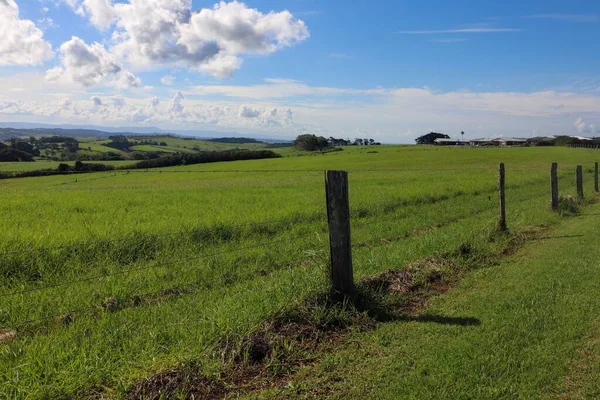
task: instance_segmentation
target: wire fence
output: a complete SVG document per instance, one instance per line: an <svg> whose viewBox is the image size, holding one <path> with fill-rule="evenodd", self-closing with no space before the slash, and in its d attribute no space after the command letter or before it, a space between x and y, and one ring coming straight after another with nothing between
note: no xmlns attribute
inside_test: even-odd
<svg viewBox="0 0 600 400"><path fill-rule="evenodd" d="M430 203L415 201L413 205L405 200L398 201L397 205L381 212L383 216L379 218L354 216L357 221L351 228L358 231L384 225L392 225L408 218L420 207L437 207L432 212L431 221L438 229L486 213L492 213L498 206L496 195L497 190L490 189L450 196L442 193ZM129 268L48 284L21 288L0 293L0 298L17 298L35 293L104 280L110 278L189 264L196 261L205 260L224 255L262 248L268 250L277 244L292 243L300 243L308 238L327 234L328 228L324 226L306 233L282 238L273 238L248 245L236 246L230 249L192 255L187 257L154 263L150 260L144 260L145 265ZM541 207L549 210L550 194L547 176L540 176L528 182L508 186L509 191L508 202L511 212L522 214ZM68 249L85 251L85 249L98 244L107 245L122 242L163 238L195 234L198 230L190 229L156 234L145 234L115 239L86 241L58 246L22 248L0 253L0 258L42 252L50 252ZM286 232L286 228L298 224L324 221L328 219L323 213L296 218L256 222L247 222L229 226L231 230L272 228L280 234ZM27 325L33 325L99 309L99 305L69 308L63 311L37 317L8 325L1 329L17 330ZM400 241L431 231L432 223L402 227L397 233ZM349 174L366 172L373 173L398 172L441 172L437 169L360 169L350 170ZM444 218L436 217L435 213L444 210L445 204L460 196L465 196L469 201L463 206L456 207ZM168 173L184 173L207 172L222 173L241 172L237 171L168 171ZM150 297L161 294L165 289L135 296ZM323 172L315 170L276 170L276 172ZM442 169L449 172L472 170L482 171L482 168L468 169ZM572 177L573 173L569 171L560 176L562 181ZM511 171L524 170L542 172L541 168L517 169ZM275 172L271 170L241 171L254 173ZM593 176L586 174L583 182L587 185ZM192 265L187 271L202 267L200 265ZM361 204L365 208L373 207L373 204ZM530 201L536 204L525 207ZM572 183L564 186L571 189ZM409 211L402 211L405 208L413 208ZM22 286L33 285L29 282ZM192 289L184 293L193 293ZM117 173L127 173L122 170ZM194 286L193 282L187 286ZM472 203L477 203L473 208Z"/></svg>

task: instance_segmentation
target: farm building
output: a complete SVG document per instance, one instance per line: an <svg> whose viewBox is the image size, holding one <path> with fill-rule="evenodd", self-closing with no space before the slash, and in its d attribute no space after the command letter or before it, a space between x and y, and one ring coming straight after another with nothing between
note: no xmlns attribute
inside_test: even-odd
<svg viewBox="0 0 600 400"><path fill-rule="evenodd" d="M472 146L489 146L494 145L494 141L493 143L494 138L481 138L477 139L473 139L468 143Z"/></svg>
<svg viewBox="0 0 600 400"><path fill-rule="evenodd" d="M469 143L458 140L453 139L437 138L439 139L435 139L434 143L435 145L446 146L461 146L466 145Z"/></svg>
<svg viewBox="0 0 600 400"><path fill-rule="evenodd" d="M496 138L488 138L474 139L469 142L471 146L512 146L523 145L527 144L527 139L517 138L512 138L498 137Z"/></svg>
<svg viewBox="0 0 600 400"><path fill-rule="evenodd" d="M514 146L523 145L527 144L527 139L519 138L512 138L508 137L508 138L501 137L501 138L494 139L493 142L500 146Z"/></svg>

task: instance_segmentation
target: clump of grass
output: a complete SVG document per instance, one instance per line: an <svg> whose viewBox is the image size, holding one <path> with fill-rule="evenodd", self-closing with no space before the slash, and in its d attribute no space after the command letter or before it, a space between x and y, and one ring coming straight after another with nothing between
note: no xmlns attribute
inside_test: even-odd
<svg viewBox="0 0 600 400"><path fill-rule="evenodd" d="M578 215L580 212L580 206L578 201L573 196L569 195L565 197L559 197L557 212L562 216L569 216Z"/></svg>

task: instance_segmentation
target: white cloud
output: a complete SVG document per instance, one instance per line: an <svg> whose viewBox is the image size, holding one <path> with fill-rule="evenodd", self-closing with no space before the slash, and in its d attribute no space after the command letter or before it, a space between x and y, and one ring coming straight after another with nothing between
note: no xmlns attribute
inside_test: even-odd
<svg viewBox="0 0 600 400"><path fill-rule="evenodd" d="M94 105L95 106L99 107L103 105L103 101L101 97L97 96L92 96L90 99Z"/></svg>
<svg viewBox="0 0 600 400"><path fill-rule="evenodd" d="M89 17L93 25L100 29L106 29L110 27L114 21L116 17L115 12L110 0L83 0L82 5L85 12Z"/></svg>
<svg viewBox="0 0 600 400"><path fill-rule="evenodd" d="M68 5L78 14L89 18L92 24L100 29L106 29L115 24L116 28L111 35L111 52L138 69L153 69L160 65L184 66L219 77L227 77L242 66L244 54L269 54L307 39L309 34L305 24L287 11L263 13L235 0L230 2L221 1L212 7L192 12L192 0L130 0L113 4L110 0L58 0Z"/></svg>
<svg viewBox="0 0 600 400"><path fill-rule="evenodd" d="M596 125L592 123L588 123L581 117L576 120L574 125L576 128L578 133L585 134L592 134L599 133L600 131L596 130Z"/></svg>
<svg viewBox="0 0 600 400"><path fill-rule="evenodd" d="M170 111L173 113L178 114L183 112L184 110L184 105L183 107L182 102L185 98L185 97L181 92L177 91L174 97L171 101L170 106Z"/></svg>
<svg viewBox="0 0 600 400"><path fill-rule="evenodd" d="M243 105L242 107L241 105L239 112L239 116L245 118L258 118L260 115L260 111L251 108L245 105Z"/></svg>
<svg viewBox="0 0 600 400"><path fill-rule="evenodd" d="M62 67L53 68L47 72L47 80L54 81L65 79L82 84L84 86L91 86L97 84L104 83L124 89L131 87L137 87L141 83L140 79L125 69L117 58L106 50L103 45L96 43L89 45L79 38L74 36L71 40L62 44L60 48Z"/></svg>
<svg viewBox="0 0 600 400"><path fill-rule="evenodd" d="M14 0L0 0L0 66L5 65L38 65L53 57L52 47L49 42L44 40L42 31L31 21L19 18L19 9Z"/></svg>
<svg viewBox="0 0 600 400"><path fill-rule="evenodd" d="M455 135L464 130L469 138L495 135L520 136L579 133L591 136L600 126L600 95L593 93L579 93L563 91L517 92L485 92L459 91L439 92L424 88L386 88L358 89L310 86L300 82L281 79L269 79L267 84L241 87L220 86L208 96L202 87L187 90L174 91L170 97L151 94L140 88L122 93L108 89L99 94L96 89L88 89L62 80L49 87L43 85L43 75L32 72L0 76L0 120L57 123L85 122L113 126L155 126L167 128L222 130L290 137L307 132L336 137L355 137L358 127L374 134L379 131L378 140L384 142L411 142L417 135L433 130ZM96 106L91 96L97 96L102 106Z"/></svg>
<svg viewBox="0 0 600 400"><path fill-rule="evenodd" d="M170 75L166 75L162 77L160 81L163 85L169 86L173 85L174 81L174 77Z"/></svg>
<svg viewBox="0 0 600 400"><path fill-rule="evenodd" d="M189 89L189 92L201 95L221 95L231 97L262 99L284 98L298 96L322 96L345 95L355 94L372 95L377 95L386 94L385 90L377 88L373 89L361 90L343 88L311 86L294 80L265 78L266 84L261 84L246 86L236 86L218 85L196 86Z"/></svg>

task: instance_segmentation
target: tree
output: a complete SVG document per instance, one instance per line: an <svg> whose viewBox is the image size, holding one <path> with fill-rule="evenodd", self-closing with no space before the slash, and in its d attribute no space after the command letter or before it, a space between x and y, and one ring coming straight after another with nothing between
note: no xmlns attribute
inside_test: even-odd
<svg viewBox="0 0 600 400"><path fill-rule="evenodd" d="M297 137L293 142L293 146L299 149L307 151L313 151L325 149L331 146L325 137L309 134L305 134Z"/></svg>
<svg viewBox="0 0 600 400"><path fill-rule="evenodd" d="M431 133L421 136L415 140L417 144L434 144L436 139L447 139L451 138L447 135L439 133L433 132L429 132Z"/></svg>
<svg viewBox="0 0 600 400"><path fill-rule="evenodd" d="M375 140L373 139L369 139L369 143L370 145L374 145L375 144Z"/></svg>
<svg viewBox="0 0 600 400"><path fill-rule="evenodd" d="M464 140L464 136L465 132L463 131L461 131L461 140Z"/></svg>

